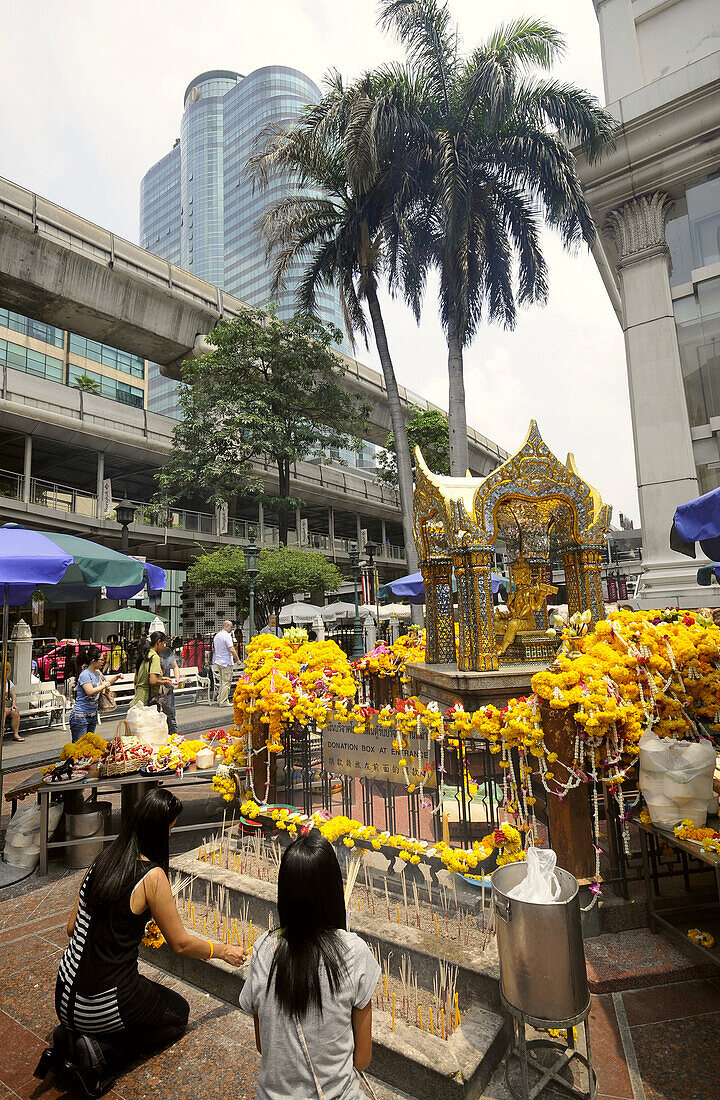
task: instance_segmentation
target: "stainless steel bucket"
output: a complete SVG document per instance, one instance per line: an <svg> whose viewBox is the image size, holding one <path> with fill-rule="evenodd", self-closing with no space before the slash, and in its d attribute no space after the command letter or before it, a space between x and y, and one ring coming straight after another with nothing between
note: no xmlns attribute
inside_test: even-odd
<svg viewBox="0 0 720 1100"><path fill-rule="evenodd" d="M110 819L113 805L108 802L87 803L77 808L75 812L65 814L66 839L70 841L86 841L65 848L65 860L66 866L77 869L89 867L102 850L103 846L102 838L110 833Z"/></svg>
<svg viewBox="0 0 720 1100"><path fill-rule="evenodd" d="M589 1000L577 880L567 871L557 868L556 873L561 886L560 899L553 903L541 904L508 898L507 893L526 877L526 865L522 862L505 865L491 875L502 992L508 1003L526 1015L549 1021L569 1020L586 1011Z"/></svg>

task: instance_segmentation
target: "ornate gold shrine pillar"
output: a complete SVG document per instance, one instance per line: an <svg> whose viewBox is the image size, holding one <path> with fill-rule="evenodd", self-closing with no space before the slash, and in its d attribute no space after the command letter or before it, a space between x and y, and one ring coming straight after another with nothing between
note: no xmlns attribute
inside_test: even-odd
<svg viewBox="0 0 720 1100"><path fill-rule="evenodd" d="M563 551L563 559L567 590L569 617L577 611L591 610L593 624L603 618L605 614L601 569L602 565L601 550L595 547L576 547Z"/></svg>
<svg viewBox="0 0 720 1100"><path fill-rule="evenodd" d="M500 668L494 632L491 571L492 556L490 550L469 549L455 552L452 559L455 570L460 620L459 626L458 669L462 671L492 671Z"/></svg>
<svg viewBox="0 0 720 1100"><path fill-rule="evenodd" d="M584 589L584 607L591 609L593 625L605 617L604 597L602 583L602 561L601 550L596 547L586 547L581 554L581 564Z"/></svg>
<svg viewBox="0 0 720 1100"><path fill-rule="evenodd" d="M426 609L426 663L453 664L456 660L452 586L452 561L448 558L436 559L421 563L421 570L425 589Z"/></svg>
<svg viewBox="0 0 720 1100"><path fill-rule="evenodd" d="M566 585L568 609L568 617L572 616L575 612L584 610L583 597L582 572L579 547L572 547L564 550L562 554Z"/></svg>

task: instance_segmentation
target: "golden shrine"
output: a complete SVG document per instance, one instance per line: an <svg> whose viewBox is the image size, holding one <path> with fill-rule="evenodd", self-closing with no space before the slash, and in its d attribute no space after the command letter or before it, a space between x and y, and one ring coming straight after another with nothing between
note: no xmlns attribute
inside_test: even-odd
<svg viewBox="0 0 720 1100"><path fill-rule="evenodd" d="M552 659L555 647L544 632L548 629L547 598L558 590L545 581L551 554L551 538L562 556L568 595L568 613L590 610L593 622L605 617L600 563L611 512L596 490L580 477L571 454L564 465L546 446L533 419L524 443L516 454L484 478L454 478L432 474L416 447L416 484L414 502L414 532L426 594L426 664L455 664L460 671L494 671L505 661ZM502 540L511 559L511 576L514 587L504 614L493 609L491 570L494 548ZM453 606L453 570L456 579L459 622L457 655Z"/></svg>

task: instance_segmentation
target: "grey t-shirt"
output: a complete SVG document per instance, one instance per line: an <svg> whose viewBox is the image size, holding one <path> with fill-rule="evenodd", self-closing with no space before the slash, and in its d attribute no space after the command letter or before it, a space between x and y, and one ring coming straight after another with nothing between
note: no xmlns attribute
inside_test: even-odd
<svg viewBox="0 0 720 1100"><path fill-rule="evenodd" d="M367 1100L353 1067L354 1037L352 1026L352 1008L365 1008L372 998L381 970L372 953L362 939L353 933L339 930L347 973L336 995L331 995L324 966L320 976L323 1013L311 1008L302 1021L304 1036L314 1069L327 1100ZM279 1009L272 988L266 993L268 976L277 940L277 932L264 934L256 943L246 981L240 997L240 1007L245 1013L258 1015L263 1060L258 1080L256 1100L309 1100L318 1096L311 1071L301 1045L294 1020Z"/></svg>

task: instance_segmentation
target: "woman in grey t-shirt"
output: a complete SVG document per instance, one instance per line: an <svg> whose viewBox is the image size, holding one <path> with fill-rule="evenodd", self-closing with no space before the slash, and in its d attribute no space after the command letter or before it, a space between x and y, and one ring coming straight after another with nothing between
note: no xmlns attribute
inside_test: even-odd
<svg viewBox="0 0 720 1100"><path fill-rule="evenodd" d="M257 941L240 1002L241 1010L254 1016L257 1049L263 1055L255 1100L293 1100L322 1096L327 1100L366 1100L356 1074L369 1066L372 1053L372 999L381 969L367 946L357 935L347 932L341 871L333 848L315 829L288 845L281 862L278 880L279 931L268 932Z"/></svg>

